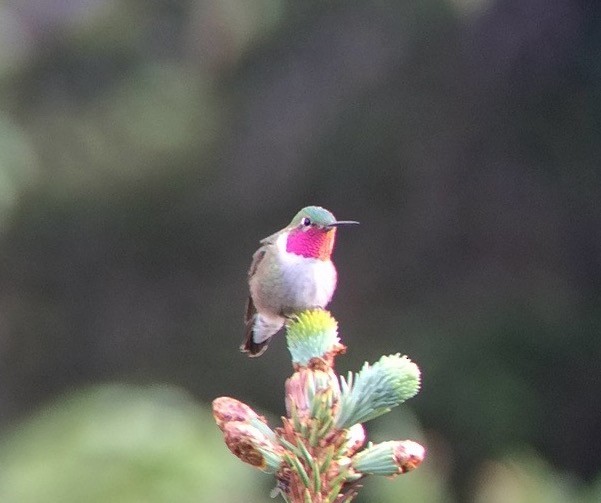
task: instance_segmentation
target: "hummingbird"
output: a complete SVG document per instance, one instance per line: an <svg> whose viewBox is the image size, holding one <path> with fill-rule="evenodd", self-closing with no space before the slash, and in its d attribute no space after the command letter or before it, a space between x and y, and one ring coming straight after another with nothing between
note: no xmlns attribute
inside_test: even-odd
<svg viewBox="0 0 601 503"><path fill-rule="evenodd" d="M277 333L291 316L304 310L315 308L325 308L332 298L337 282L337 273L331 258L338 226L354 224L359 224L355 221L338 221L330 211L318 206L309 206L300 210L286 227L260 241L261 247L254 253L248 275L250 294L246 305L244 341L239 349L252 357L260 356L266 349L271 337Z"/></svg>

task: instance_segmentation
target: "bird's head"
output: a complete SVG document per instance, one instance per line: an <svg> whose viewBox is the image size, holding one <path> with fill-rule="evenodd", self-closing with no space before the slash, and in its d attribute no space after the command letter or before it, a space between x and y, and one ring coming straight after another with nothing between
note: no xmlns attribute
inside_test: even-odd
<svg viewBox="0 0 601 503"><path fill-rule="evenodd" d="M322 260L329 260L331 256L335 242L336 228L342 225L359 224L355 221L338 221L331 212L321 207L315 206L308 206L298 212L287 227L288 233L286 245L286 251L307 258L316 258Z"/></svg>

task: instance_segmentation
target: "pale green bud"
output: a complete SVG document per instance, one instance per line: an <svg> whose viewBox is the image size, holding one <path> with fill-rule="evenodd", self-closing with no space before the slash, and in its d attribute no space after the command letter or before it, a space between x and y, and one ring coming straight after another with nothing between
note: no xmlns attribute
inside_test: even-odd
<svg viewBox="0 0 601 503"><path fill-rule="evenodd" d="M357 423L361 423L381 415L413 396L419 391L420 381L420 370L408 357L398 354L381 357L379 361L371 366L366 362L360 372L354 375L350 372L347 379L341 378L341 389L340 406L336 424L337 428L348 428Z"/></svg>
<svg viewBox="0 0 601 503"><path fill-rule="evenodd" d="M419 444L409 440L403 441L389 441L376 444L371 444L364 450L356 454L352 459L352 465L355 471L364 474L371 474L387 476L395 476L412 470L418 467L425 457L425 449Z"/></svg>
<svg viewBox="0 0 601 503"><path fill-rule="evenodd" d="M302 311L289 325L287 329L287 344L292 357L293 364L308 367L313 359L330 360L345 348L339 342L337 322L328 311L321 309Z"/></svg>

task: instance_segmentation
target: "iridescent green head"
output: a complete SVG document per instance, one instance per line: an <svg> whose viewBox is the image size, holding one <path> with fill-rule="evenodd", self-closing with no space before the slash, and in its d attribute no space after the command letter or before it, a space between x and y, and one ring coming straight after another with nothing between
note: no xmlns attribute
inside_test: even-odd
<svg viewBox="0 0 601 503"><path fill-rule="evenodd" d="M302 225L307 225L305 226L313 225L323 227L328 227L336 222L334 215L331 212L324 208L316 206L307 206L299 211L290 222L289 227L296 227Z"/></svg>

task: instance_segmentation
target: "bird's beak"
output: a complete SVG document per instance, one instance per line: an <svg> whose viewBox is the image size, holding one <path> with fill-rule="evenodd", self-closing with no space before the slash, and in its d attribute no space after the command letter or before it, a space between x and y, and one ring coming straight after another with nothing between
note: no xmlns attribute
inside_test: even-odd
<svg viewBox="0 0 601 503"><path fill-rule="evenodd" d="M335 227L343 225L357 225L360 223L356 221L335 221L327 226L328 228Z"/></svg>

